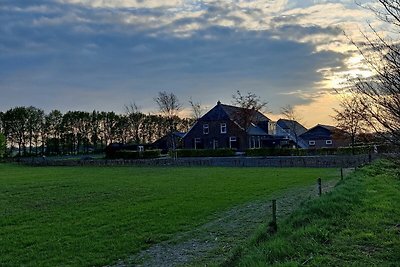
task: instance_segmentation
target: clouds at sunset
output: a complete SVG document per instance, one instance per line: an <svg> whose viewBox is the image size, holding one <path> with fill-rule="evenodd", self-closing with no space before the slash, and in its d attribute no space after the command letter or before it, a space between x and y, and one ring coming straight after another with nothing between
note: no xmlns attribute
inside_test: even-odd
<svg viewBox="0 0 400 267"><path fill-rule="evenodd" d="M255 1L248 0L228 1L199 1L177 0L173 1L85 0L34 1L10 0L0 6L0 111L19 105L32 105L48 110L55 109L106 110L123 111L123 106L134 101L146 112L155 111L153 97L161 90L172 91L186 104L190 96L208 106L213 106L217 99L230 104L232 94L237 90L254 92L269 102L271 111L279 112L279 107L289 104L304 108L313 106L321 95L333 91L334 80L341 80L341 75L352 73L361 66L354 59L354 49L343 34L343 30L356 36L360 27L373 17L368 11L357 6L351 1ZM332 110L328 103L322 113L327 114Z"/></svg>

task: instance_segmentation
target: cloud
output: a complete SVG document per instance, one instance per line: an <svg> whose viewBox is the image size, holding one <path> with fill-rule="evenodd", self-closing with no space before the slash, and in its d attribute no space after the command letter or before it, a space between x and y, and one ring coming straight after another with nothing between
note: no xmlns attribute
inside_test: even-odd
<svg viewBox="0 0 400 267"><path fill-rule="evenodd" d="M353 11L347 7L346 1L316 5L299 1L238 0L234 1L141 1L63 0L58 1L42 0L38 1L8 0L0 8L0 90L5 97L0 99L0 110L27 103L49 109L58 107L84 109L112 109L117 111L127 103L134 101L152 110L154 95L161 90L173 91L184 100L191 96L212 107L217 98L229 104L233 92L237 90L252 91L266 99L274 110L287 104L304 105L315 100L314 96L327 89L323 82L337 71L348 71L348 49L343 42L341 24ZM335 49L334 44L341 45L341 49Z"/></svg>

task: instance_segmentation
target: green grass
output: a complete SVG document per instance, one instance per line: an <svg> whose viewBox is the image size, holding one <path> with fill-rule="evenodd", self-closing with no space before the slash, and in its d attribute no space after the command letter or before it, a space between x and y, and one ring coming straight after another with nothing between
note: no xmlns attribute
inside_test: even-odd
<svg viewBox="0 0 400 267"><path fill-rule="evenodd" d="M110 264L153 244L169 238L174 233L191 229L214 218L217 213L239 204L258 199L262 199L291 188L315 183L317 177L333 179L338 177L338 170L333 169L269 168L151 168L116 167L111 168L82 167L34 167L0 164L0 266L54 266L58 265L81 266Z"/></svg>
<svg viewBox="0 0 400 267"><path fill-rule="evenodd" d="M319 199L306 203L286 220L278 224L278 234L269 237L262 229L250 244L238 252L228 265L245 266L298 266L302 265L313 266L400 266L400 169L394 163L386 162L378 162L371 166L365 167L352 174L350 178L339 184L335 190Z"/></svg>

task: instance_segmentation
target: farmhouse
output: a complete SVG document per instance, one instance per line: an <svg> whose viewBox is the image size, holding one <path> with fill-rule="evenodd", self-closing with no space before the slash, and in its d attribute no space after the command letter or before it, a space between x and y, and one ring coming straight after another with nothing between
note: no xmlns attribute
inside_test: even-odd
<svg viewBox="0 0 400 267"><path fill-rule="evenodd" d="M196 122L192 127L183 137L183 147L187 149L207 149L230 148L242 151L251 148L271 148L275 147L302 148L311 148L334 147L348 145L348 140L344 139L344 134L335 127L326 125L318 125L308 130L297 121L284 119L280 119L276 122L274 122L260 112L255 110L242 108L224 104L218 101L216 105Z"/></svg>
<svg viewBox="0 0 400 267"><path fill-rule="evenodd" d="M337 128L333 126L319 124L305 132L300 135L300 138L306 142L307 142L309 148L337 147L342 146L349 146L349 141L343 132Z"/></svg>
<svg viewBox="0 0 400 267"><path fill-rule="evenodd" d="M249 148L261 148L279 146L288 144L288 140L286 134L280 136L276 135L276 129L277 125L260 112L255 110L242 108L224 104L218 101L216 105L196 122L184 137L184 147L188 149L206 149L229 148L237 149L242 151Z"/></svg>

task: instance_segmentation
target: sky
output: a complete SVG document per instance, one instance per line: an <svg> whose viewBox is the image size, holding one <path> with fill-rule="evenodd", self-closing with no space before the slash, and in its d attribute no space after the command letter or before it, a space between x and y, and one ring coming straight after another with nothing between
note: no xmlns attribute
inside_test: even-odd
<svg viewBox="0 0 400 267"><path fill-rule="evenodd" d="M338 102L333 89L342 87L349 76L370 75L361 58L344 33L356 41L361 40L360 30L366 31L367 21L375 26L379 24L371 12L355 4L353 0L332 1L326 0L203 0L0 0L0 112L16 106L34 106L49 111L58 109L64 112L70 110L94 110L124 112L124 106L134 103L145 113L158 111L154 99L161 90L176 94L184 107L183 115L189 115L189 99L199 102L206 108L212 108L218 100L227 104L232 103L232 95L237 91L254 93L267 102L271 118L279 118L280 107L292 105L303 123L309 127L318 123L334 125L331 115ZM369 4L367 0L360 3Z"/></svg>

